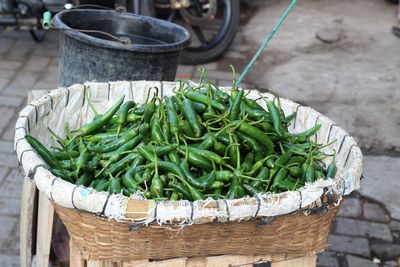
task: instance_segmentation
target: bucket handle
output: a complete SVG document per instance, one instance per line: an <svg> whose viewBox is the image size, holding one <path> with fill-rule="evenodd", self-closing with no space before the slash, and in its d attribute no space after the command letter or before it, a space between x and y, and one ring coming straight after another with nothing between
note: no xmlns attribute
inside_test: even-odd
<svg viewBox="0 0 400 267"><path fill-rule="evenodd" d="M72 28L63 28L54 26L52 22L52 16L50 11L47 11L43 13L43 20L42 25L43 29L47 30L49 29L68 30L76 32L96 33L102 34L111 38L125 45L131 44L131 43L130 39L123 37L118 37L109 33L103 31L95 30L80 29Z"/></svg>

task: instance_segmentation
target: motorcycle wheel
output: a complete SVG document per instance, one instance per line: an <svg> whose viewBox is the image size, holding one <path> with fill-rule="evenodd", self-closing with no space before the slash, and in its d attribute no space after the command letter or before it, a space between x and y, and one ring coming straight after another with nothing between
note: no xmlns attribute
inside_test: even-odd
<svg viewBox="0 0 400 267"><path fill-rule="evenodd" d="M229 47L233 41L239 26L240 14L240 4L239 0L207 0L209 1L194 0L189 8L182 10L171 19L170 15L170 20L183 26L188 29L192 37L192 44L182 52L180 63L188 65L194 65L201 64L213 61L222 55ZM202 7L200 12L195 6L196 3ZM212 6L213 2L216 6Z"/></svg>

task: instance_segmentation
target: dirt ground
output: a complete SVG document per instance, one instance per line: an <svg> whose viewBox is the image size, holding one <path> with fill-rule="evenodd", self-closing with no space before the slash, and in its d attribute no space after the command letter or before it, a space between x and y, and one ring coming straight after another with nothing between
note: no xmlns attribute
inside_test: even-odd
<svg viewBox="0 0 400 267"><path fill-rule="evenodd" d="M339 0L334 1L322 0L303 0L298 3L255 66L248 75L248 79L259 88L267 88L275 90L281 95L312 107L331 118L355 137L363 150L369 154L383 154L400 155L400 39L391 33L391 28L396 22L396 6L389 4L383 0L355 0L351 1ZM231 53L239 52L245 56L237 60L236 68L240 71L244 68L245 57L249 58L256 50L285 9L289 1L247 1L252 16L242 28L235 41ZM340 39L332 43L326 43L316 38L317 33L331 39Z"/></svg>

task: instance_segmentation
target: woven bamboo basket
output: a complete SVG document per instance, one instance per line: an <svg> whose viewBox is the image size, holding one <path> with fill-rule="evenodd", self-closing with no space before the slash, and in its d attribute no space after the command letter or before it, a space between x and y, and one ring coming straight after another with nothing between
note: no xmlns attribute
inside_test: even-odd
<svg viewBox="0 0 400 267"><path fill-rule="evenodd" d="M159 82L137 81L131 82L89 83L56 89L40 99L34 101L21 111L16 126L15 141L14 145L20 162L27 176L35 182L39 190L46 193L66 227L74 244L85 259L93 260L122 261L145 259L159 260L180 257L205 256L226 254L245 255L288 254L305 255L322 251L325 247L331 223L337 211L341 198L359 187L362 170L362 154L354 139L336 124L311 108L305 107L286 99L281 99L281 105L287 115L297 110L297 118L289 130L297 133L318 123L323 126L315 138L324 144L337 140L331 147L325 148L327 153L336 150L338 171L334 179L319 180L298 190L277 194L265 194L254 197L231 200L177 201L156 201L142 199L138 196L126 197L120 194L111 194L72 184L52 175L46 168L46 164L32 149L23 137L28 133L37 137L46 145L50 145L50 136L46 127L52 128L58 135L63 135L65 122L74 130L94 116L84 96L88 95L98 111L104 111L124 94L126 99L142 103L150 89L158 87L160 95L171 95L177 84L172 82ZM256 91L249 91L249 97L257 99L260 94ZM272 95L265 92L264 97L272 99Z"/></svg>

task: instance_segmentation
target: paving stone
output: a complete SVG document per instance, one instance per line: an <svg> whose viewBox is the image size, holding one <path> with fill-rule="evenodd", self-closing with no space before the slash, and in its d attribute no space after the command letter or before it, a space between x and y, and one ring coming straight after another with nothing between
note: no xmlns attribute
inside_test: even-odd
<svg viewBox="0 0 400 267"><path fill-rule="evenodd" d="M0 128L4 128L8 125L10 121L13 117L16 112L14 109L7 108L3 107L0 107L0 112L1 116L0 123Z"/></svg>
<svg viewBox="0 0 400 267"><path fill-rule="evenodd" d="M15 76L16 72L16 70L0 69L0 80L3 79L8 79L7 81L13 77ZM2 60L0 57L0 61Z"/></svg>
<svg viewBox="0 0 400 267"><path fill-rule="evenodd" d="M0 76L0 92L7 86L10 80L7 78L1 78Z"/></svg>
<svg viewBox="0 0 400 267"><path fill-rule="evenodd" d="M48 42L48 39L46 35L46 42L45 42L38 44L32 52L32 55L37 56L49 57L53 57L58 56L59 50L59 43L57 42Z"/></svg>
<svg viewBox="0 0 400 267"><path fill-rule="evenodd" d="M15 39L11 38L4 38L4 37L0 39L0 53L5 53L9 51L15 41Z"/></svg>
<svg viewBox="0 0 400 267"><path fill-rule="evenodd" d="M370 245L372 255L376 256L378 258L383 261L395 260L396 259L400 257L400 245L391 243L391 242L379 240L372 240L371 243L371 247Z"/></svg>
<svg viewBox="0 0 400 267"><path fill-rule="evenodd" d="M13 60L7 60L3 59L1 60L0 61L0 70L15 70L19 69L22 64L22 62Z"/></svg>
<svg viewBox="0 0 400 267"><path fill-rule="evenodd" d="M188 74L192 75L193 71L194 73L194 68L193 66L185 65L178 65L177 74Z"/></svg>
<svg viewBox="0 0 400 267"><path fill-rule="evenodd" d="M393 240L390 229L389 229L388 225L380 223L370 222L364 221L345 218L338 217L335 221L335 233L352 236L371 237L391 241Z"/></svg>
<svg viewBox="0 0 400 267"><path fill-rule="evenodd" d="M9 85L3 90L3 94L6 95L16 96L21 97L21 98L26 96L30 90L32 90L33 85L29 86L30 87L25 87L21 86L15 87Z"/></svg>
<svg viewBox="0 0 400 267"><path fill-rule="evenodd" d="M23 65L23 71L27 71L40 72L44 70L50 62L51 59L47 57L31 56Z"/></svg>
<svg viewBox="0 0 400 267"><path fill-rule="evenodd" d="M0 187L1 185L6 178L6 176L9 170L7 167L1 166L0 167Z"/></svg>
<svg viewBox="0 0 400 267"><path fill-rule="evenodd" d="M16 91L20 91L24 92L24 97L30 89L36 82L38 76L39 75L31 73L33 74L29 74L19 75L10 82L10 83L5 90L4 93L8 92L11 95L16 95L11 92Z"/></svg>
<svg viewBox="0 0 400 267"><path fill-rule="evenodd" d="M21 195L22 189L22 184L23 178L19 176L18 178L10 180L7 176L7 179L5 180L0 188L0 198L4 198L2 197L9 198L15 198L19 199Z"/></svg>
<svg viewBox="0 0 400 267"><path fill-rule="evenodd" d="M232 81L232 73L229 71L213 71L211 72L207 72L207 75L209 79L214 80L228 80ZM195 72L194 77L197 78L199 77L199 73L197 72ZM240 76L240 73L236 73L236 75Z"/></svg>
<svg viewBox="0 0 400 267"><path fill-rule="evenodd" d="M16 154L0 154L0 166L4 166L8 167L15 168L18 166L18 162Z"/></svg>
<svg viewBox="0 0 400 267"><path fill-rule="evenodd" d="M19 256L15 256L0 254L0 267L19 267L20 265L20 261Z"/></svg>
<svg viewBox="0 0 400 267"><path fill-rule="evenodd" d="M392 220L389 225L390 229L393 231L400 231L400 221L394 220Z"/></svg>
<svg viewBox="0 0 400 267"><path fill-rule="evenodd" d="M37 47L37 43L31 39L18 39L13 45L13 49L11 49L7 55L7 58L15 60L23 60L31 51L36 45Z"/></svg>
<svg viewBox="0 0 400 267"><path fill-rule="evenodd" d="M20 212L21 203L20 198L9 198L1 197L0 200L0 215L15 216L19 216Z"/></svg>
<svg viewBox="0 0 400 267"><path fill-rule="evenodd" d="M347 266L350 267L378 267L378 265L371 260L358 257L351 255L346 255Z"/></svg>
<svg viewBox="0 0 400 267"><path fill-rule="evenodd" d="M241 59L246 59L249 57L244 53L236 51L232 51L232 50L224 54L224 56L228 58Z"/></svg>
<svg viewBox="0 0 400 267"><path fill-rule="evenodd" d="M359 199L355 198L345 198L342 203L338 212L338 216L351 217L357 217L361 215L362 211L361 203Z"/></svg>
<svg viewBox="0 0 400 267"><path fill-rule="evenodd" d="M1 224L0 231L0 245L1 247L10 235L16 224L18 220L17 218L13 217L0 215L0 220Z"/></svg>
<svg viewBox="0 0 400 267"><path fill-rule="evenodd" d="M6 128L3 132L3 133L1 137L2 140L12 141L14 140L15 128L13 127L10 127ZM15 120L14 123L15 125Z"/></svg>
<svg viewBox="0 0 400 267"><path fill-rule="evenodd" d="M338 42L341 38L341 34L340 30L336 29L328 28L324 28L326 29L322 29L316 32L316 38L326 43L333 43Z"/></svg>
<svg viewBox="0 0 400 267"><path fill-rule="evenodd" d="M361 237L339 236L341 235L330 234L328 240L328 250L333 251L352 254L361 256L366 257L370 257L370 251L368 239Z"/></svg>
<svg viewBox="0 0 400 267"><path fill-rule="evenodd" d="M378 156L366 156L364 159L364 165L363 172L365 175L366 179L362 181L362 185L360 188L360 193L365 196L378 200L380 203L384 203L386 208L389 212L392 219L400 220L400 197L396 197L400 191L399 175L400 159L399 157Z"/></svg>
<svg viewBox="0 0 400 267"><path fill-rule="evenodd" d="M318 254L317 262L317 266L320 267L339 267L339 263L336 255L334 252L326 251L319 255Z"/></svg>
<svg viewBox="0 0 400 267"><path fill-rule="evenodd" d="M367 202L363 204L363 214L365 219L375 221L381 222L385 222L386 223L390 221L390 218L384 209L379 206L378 204L374 203L369 203Z"/></svg>
<svg viewBox="0 0 400 267"><path fill-rule="evenodd" d="M58 82L56 81L50 81L40 80L33 86L32 90L50 90L58 88Z"/></svg>
<svg viewBox="0 0 400 267"><path fill-rule="evenodd" d="M394 243L399 244L400 244L400 232L392 232L392 234L394 238Z"/></svg>
<svg viewBox="0 0 400 267"><path fill-rule="evenodd" d="M24 98L13 96L0 95L0 106L11 107L16 107L16 108L21 106L23 99Z"/></svg>
<svg viewBox="0 0 400 267"><path fill-rule="evenodd" d="M57 86L58 82L58 66L50 65L45 69L45 70L41 79L39 79L48 82L54 82Z"/></svg>
<svg viewBox="0 0 400 267"><path fill-rule="evenodd" d="M218 62L211 62L209 63L198 65L194 67L192 68L194 68L194 72L198 74L199 76L199 69L203 68L207 71L207 75L210 70L215 71L213 70L217 70L218 66Z"/></svg>
<svg viewBox="0 0 400 267"><path fill-rule="evenodd" d="M385 261L382 266L385 267L397 267L399 266L397 262L395 261Z"/></svg>
<svg viewBox="0 0 400 267"><path fill-rule="evenodd" d="M13 143L12 141L8 141L0 140L0 153L13 153Z"/></svg>

